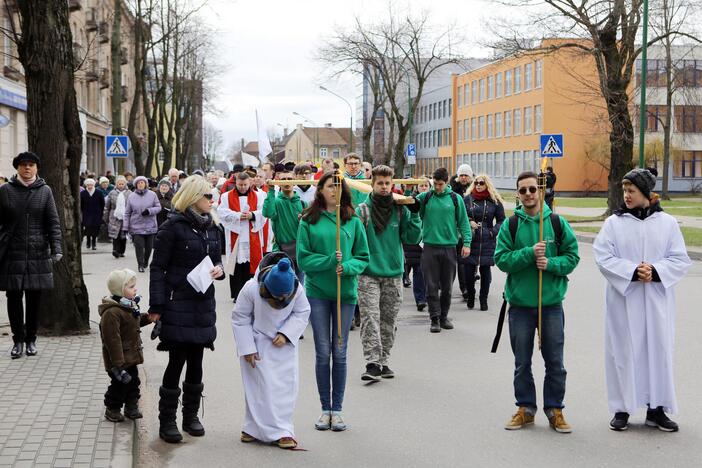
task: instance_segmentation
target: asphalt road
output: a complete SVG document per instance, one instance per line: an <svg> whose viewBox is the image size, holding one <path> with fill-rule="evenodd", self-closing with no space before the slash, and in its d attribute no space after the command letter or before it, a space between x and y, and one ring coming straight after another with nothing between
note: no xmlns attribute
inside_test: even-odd
<svg viewBox="0 0 702 468"><path fill-rule="evenodd" d="M599 467L612 466L641 467L683 467L702 466L702 396L702 370L700 366L702 319L700 312L702 263L697 262L677 289L678 305L676 367L676 383L681 414L675 416L682 429L673 435L643 426L644 412L632 416L630 431L618 434L609 430L603 365L603 280L595 266L590 245L580 244L582 262L572 276L566 303L566 339L565 362L568 373L565 416L575 430L569 435L553 433L541 411L533 427L519 431L504 431L503 426L514 411L512 388L513 359L505 330L498 354L489 354L505 276L495 269L489 312L469 311L456 294L451 313L456 329L430 335L426 314L416 312L410 290L406 289L391 366L398 376L393 380L365 386L359 379L364 366L358 332L353 332L349 347L349 375L343 412L350 429L343 433L317 432L313 425L320 412L314 377L314 351L311 329L300 346L300 389L295 418L297 440L306 451L284 451L272 446L239 443L239 435L244 413L244 397L230 323L231 304L227 282L218 283L218 336L215 352L205 351L205 405L203 422L208 433L202 438L186 437L180 445L165 444L158 439L157 391L168 356L155 350L155 342L148 340L149 328L145 329L145 357L142 405L146 417L139 422L139 437L135 467L205 466L210 467L241 466L431 467L466 466L512 467L517 466ZM97 304L104 291L106 274L114 266L135 268L131 245L127 259L113 260L106 245L101 245L99 253L85 255L86 279L91 292L91 302ZM542 360L535 351L534 368L539 396L543 377ZM148 275L140 274L140 290L148 295Z"/></svg>

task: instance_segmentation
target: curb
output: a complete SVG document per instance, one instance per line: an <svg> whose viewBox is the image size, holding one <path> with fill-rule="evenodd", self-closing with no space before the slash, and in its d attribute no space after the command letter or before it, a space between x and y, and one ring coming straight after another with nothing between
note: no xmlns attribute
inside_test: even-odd
<svg viewBox="0 0 702 468"><path fill-rule="evenodd" d="M110 467L115 468L132 468L134 460L134 441L136 429L136 422L127 419L128 423L119 423L115 425L115 430L113 442L113 448L112 457L110 463Z"/></svg>
<svg viewBox="0 0 702 468"><path fill-rule="evenodd" d="M575 232L576 239L580 242L593 244L596 237L594 234L588 234ZM698 250L688 250L687 253L691 260L696 261L702 261L702 251Z"/></svg>

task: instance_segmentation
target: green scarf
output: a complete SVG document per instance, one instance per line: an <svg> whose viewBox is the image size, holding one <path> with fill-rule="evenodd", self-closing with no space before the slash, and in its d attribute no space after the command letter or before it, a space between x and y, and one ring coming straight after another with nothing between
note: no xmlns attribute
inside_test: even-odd
<svg viewBox="0 0 702 468"><path fill-rule="evenodd" d="M382 233L385 229L392 215L394 207L394 202L392 193L386 196L382 196L371 192L370 196L371 204L371 218L377 232Z"/></svg>

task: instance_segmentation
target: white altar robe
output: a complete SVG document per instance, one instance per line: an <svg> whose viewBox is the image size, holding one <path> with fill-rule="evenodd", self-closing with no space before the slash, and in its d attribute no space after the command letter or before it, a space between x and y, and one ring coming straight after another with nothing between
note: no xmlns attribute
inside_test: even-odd
<svg viewBox="0 0 702 468"><path fill-rule="evenodd" d="M663 405L665 412L677 413L673 373L673 361L675 326L675 301L673 288L685 275L691 263L687 253L682 234L675 218L663 212L656 212L643 221L629 214L610 216L605 222L594 243L595 261L606 280L605 341L605 360L609 407L610 413L625 412L631 414L648 404L653 408ZM640 262L652 263L662 282L643 283L631 280Z"/></svg>
<svg viewBox="0 0 702 468"><path fill-rule="evenodd" d="M298 392L299 376L298 353L298 342L308 323L310 312L310 306L304 291L304 287L300 284L292 302L284 309L274 309L259 295L258 270L253 279L248 281L241 291L232 314L232 326L237 347L246 399L246 414L242 430L248 434L263 442L273 442L285 437L294 437L293 415ZM274 346L272 342L278 332L285 335L291 341L281 347ZM243 356L258 352L260 359L253 369Z"/></svg>
<svg viewBox="0 0 702 468"><path fill-rule="evenodd" d="M263 202L266 198L256 191L257 199L257 206L253 207L248 207L248 200L247 196L239 196L240 212L235 211L229 205L229 191L221 194L219 206L217 208L217 214L221 223L225 230L226 253L227 261L232 253L236 255L236 263L247 263L250 259L250 243L249 220L241 220L241 214L248 211L254 214L253 226L251 231L259 236L261 244L265 249L263 233L263 228L267 219L262 216ZM237 248L237 252L233 252L234 245L231 245L231 232L238 234Z"/></svg>

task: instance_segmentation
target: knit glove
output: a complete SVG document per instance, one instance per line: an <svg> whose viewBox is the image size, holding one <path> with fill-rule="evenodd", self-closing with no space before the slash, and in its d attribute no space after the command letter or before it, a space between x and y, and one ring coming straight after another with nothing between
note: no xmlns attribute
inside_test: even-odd
<svg viewBox="0 0 702 468"><path fill-rule="evenodd" d="M142 217L143 216L147 216L151 214L150 213L148 209L146 209L141 212Z"/></svg>

